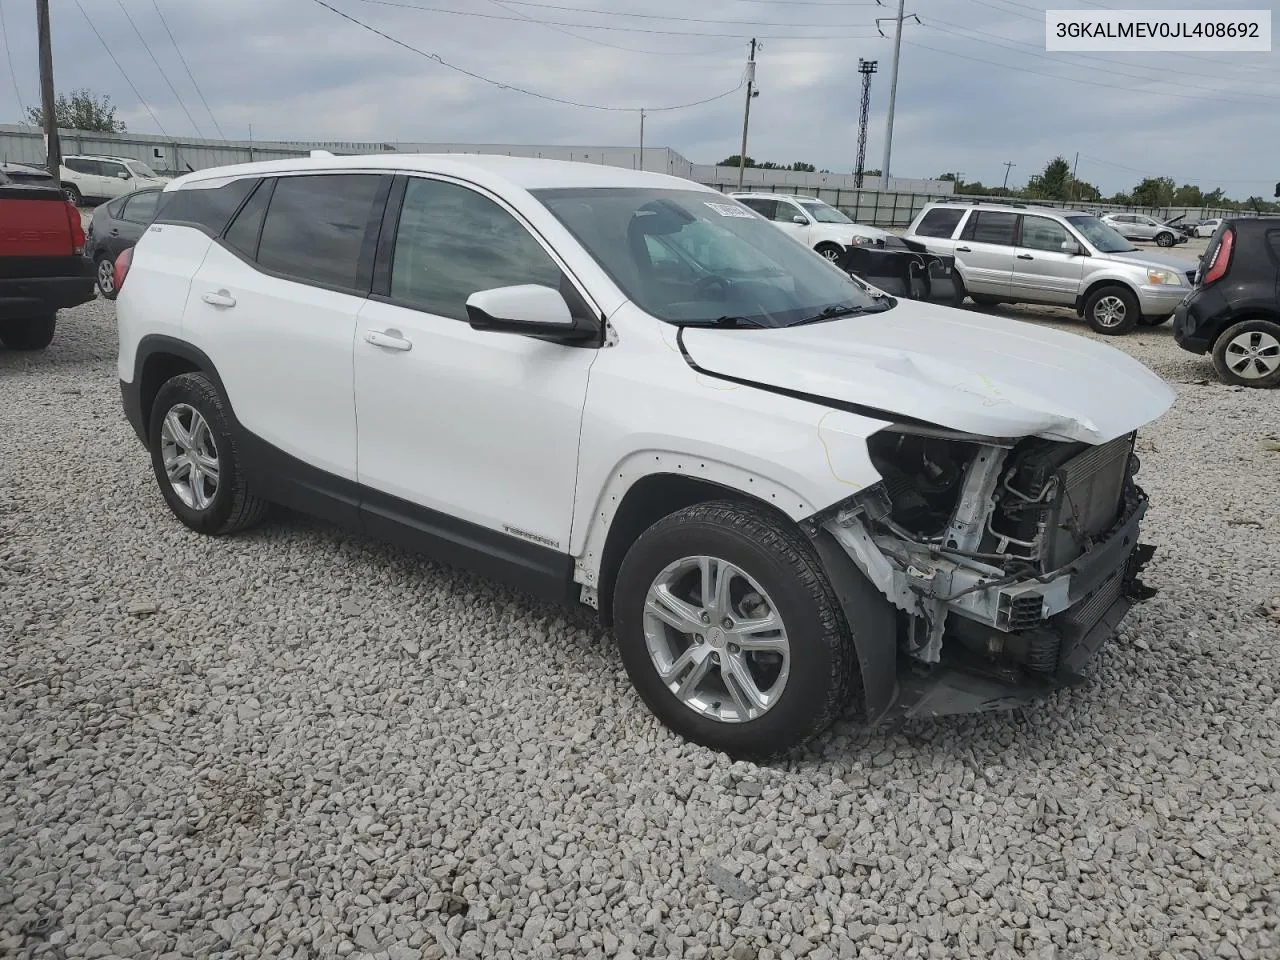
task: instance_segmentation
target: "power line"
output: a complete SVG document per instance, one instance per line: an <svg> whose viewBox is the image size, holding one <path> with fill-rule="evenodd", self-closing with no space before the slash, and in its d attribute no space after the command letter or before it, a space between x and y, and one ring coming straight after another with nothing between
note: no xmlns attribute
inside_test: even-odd
<svg viewBox="0 0 1280 960"><path fill-rule="evenodd" d="M16 75L13 58L9 43L9 36L4 18L4 2L0 0L0 32L3 36L5 51L10 75L17 102L21 111L24 124L27 117L27 109L22 97Z"/></svg>
<svg viewBox="0 0 1280 960"><path fill-rule="evenodd" d="M312 1L350 22L422 57L432 60L447 68L498 88L524 94L539 99L580 108L616 112L636 112L643 108L646 112L664 112L689 108L713 102L736 93L743 86L741 82L732 89L708 98L688 103L659 107L626 107L583 103L540 93L493 79L458 66L443 59L440 55L422 50L353 17L339 10L323 0Z"/></svg>
<svg viewBox="0 0 1280 960"><path fill-rule="evenodd" d="M152 0L153 6L173 45L174 49L183 65L185 70L220 137L226 139L225 135L219 125L199 85L195 79L174 35L156 1Z"/></svg>
<svg viewBox="0 0 1280 960"><path fill-rule="evenodd" d="M203 137L204 135L195 121L183 100L172 83L147 42L121 0L116 0L117 4L128 21L148 54L157 68L178 104L195 130L198 136Z"/></svg>
<svg viewBox="0 0 1280 960"><path fill-rule="evenodd" d="M539 22L545 25L583 29L671 36L708 37L727 39L749 39L759 35L724 33L701 31L680 31L598 24L589 24L546 20ZM368 4L426 12L512 22L525 22L523 18L477 12L425 6L392 0L360 0ZM875 34L835 34L825 33L821 35L783 36L766 36L765 39L786 40L831 40L868 39ZM777 27L792 27L786 24L771 24Z"/></svg>
<svg viewBox="0 0 1280 960"><path fill-rule="evenodd" d="M596 16L620 17L704 24L723 24L737 26L792 27L820 28L833 26L828 23L782 23L774 21L759 21L718 18L695 18L669 15L620 11L594 10L579 7L542 2L538 0L506 0L512 5L586 14ZM840 27L858 25L834 25Z"/></svg>
<svg viewBox="0 0 1280 960"><path fill-rule="evenodd" d="M168 137L169 135L154 112L142 96L118 60L93 23L79 0L75 0L76 5L84 17L90 28L100 42L110 58L120 72L143 107L147 110L157 127L164 136Z"/></svg>
<svg viewBox="0 0 1280 960"><path fill-rule="evenodd" d="M570 30L536 18L525 15L496 0L490 0L494 5L515 15L524 21L542 26L554 32L586 42L626 52L648 55L705 57L714 55L727 54L729 50L701 51L645 50L624 46L595 38L581 35Z"/></svg>

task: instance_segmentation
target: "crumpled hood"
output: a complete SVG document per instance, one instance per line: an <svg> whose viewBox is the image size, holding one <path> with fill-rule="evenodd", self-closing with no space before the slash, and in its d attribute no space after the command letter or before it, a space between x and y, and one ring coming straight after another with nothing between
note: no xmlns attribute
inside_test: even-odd
<svg viewBox="0 0 1280 960"><path fill-rule="evenodd" d="M1159 418L1177 395L1160 377L1121 351L1089 339L1019 321L903 300L892 310L787 329L683 329L682 343L690 361L707 373L848 403L969 433L1008 438L1028 436L1101 444Z"/></svg>

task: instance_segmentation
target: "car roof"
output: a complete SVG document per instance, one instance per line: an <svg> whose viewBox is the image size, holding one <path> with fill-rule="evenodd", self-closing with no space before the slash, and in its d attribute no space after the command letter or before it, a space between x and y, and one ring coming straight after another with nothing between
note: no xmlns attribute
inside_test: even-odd
<svg viewBox="0 0 1280 960"><path fill-rule="evenodd" d="M733 192L728 195L735 198L743 198L745 197L754 198L801 200L822 203L827 203L817 197L805 195L769 192Z"/></svg>
<svg viewBox="0 0 1280 960"><path fill-rule="evenodd" d="M980 201L955 199L931 201L926 207L946 206L978 209L987 208L1010 211L1030 212L1041 215L1064 216L1092 216L1088 211L1074 209L1044 206L1018 202Z"/></svg>
<svg viewBox="0 0 1280 960"><path fill-rule="evenodd" d="M83 159L106 160L123 163L128 162L140 162L133 158L129 158L105 155L95 155L73 154L73 155L64 155L63 160L70 159Z"/></svg>
<svg viewBox="0 0 1280 960"><path fill-rule="evenodd" d="M721 195L719 191L674 176L586 162L478 154L426 154L389 153L368 155L310 157L268 161L205 169L183 175L171 183L168 189L180 189L249 176L267 176L294 173L340 172L348 170L378 170L432 173L467 179L482 186L512 186L528 190L567 188L638 188L691 190Z"/></svg>

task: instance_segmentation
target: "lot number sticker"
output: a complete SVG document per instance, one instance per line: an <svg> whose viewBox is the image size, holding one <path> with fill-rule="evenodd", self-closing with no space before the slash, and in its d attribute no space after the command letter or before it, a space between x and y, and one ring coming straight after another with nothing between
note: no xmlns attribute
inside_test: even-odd
<svg viewBox="0 0 1280 960"><path fill-rule="evenodd" d="M750 219L754 216L750 211L744 208L732 205L710 202L704 204L713 210L723 217L745 218Z"/></svg>

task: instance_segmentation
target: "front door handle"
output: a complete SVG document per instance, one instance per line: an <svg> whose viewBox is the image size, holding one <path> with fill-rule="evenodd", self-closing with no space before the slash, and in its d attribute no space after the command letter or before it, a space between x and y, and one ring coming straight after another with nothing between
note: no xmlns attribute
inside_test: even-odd
<svg viewBox="0 0 1280 960"><path fill-rule="evenodd" d="M398 330L390 330L386 331L367 331L364 336L365 341L373 345L389 349L401 351L409 351L412 347L412 343L401 336Z"/></svg>
<svg viewBox="0 0 1280 960"><path fill-rule="evenodd" d="M202 298L204 302L217 307L233 307L237 304L235 298L229 294L226 290L220 290L216 292L211 292L203 294Z"/></svg>
<svg viewBox="0 0 1280 960"><path fill-rule="evenodd" d="M971 252L971 248L967 247L957 247L955 252Z"/></svg>
<svg viewBox="0 0 1280 960"><path fill-rule="evenodd" d="M1027 254L1017 255L1017 259L1024 260L1034 260L1033 256Z"/></svg>

